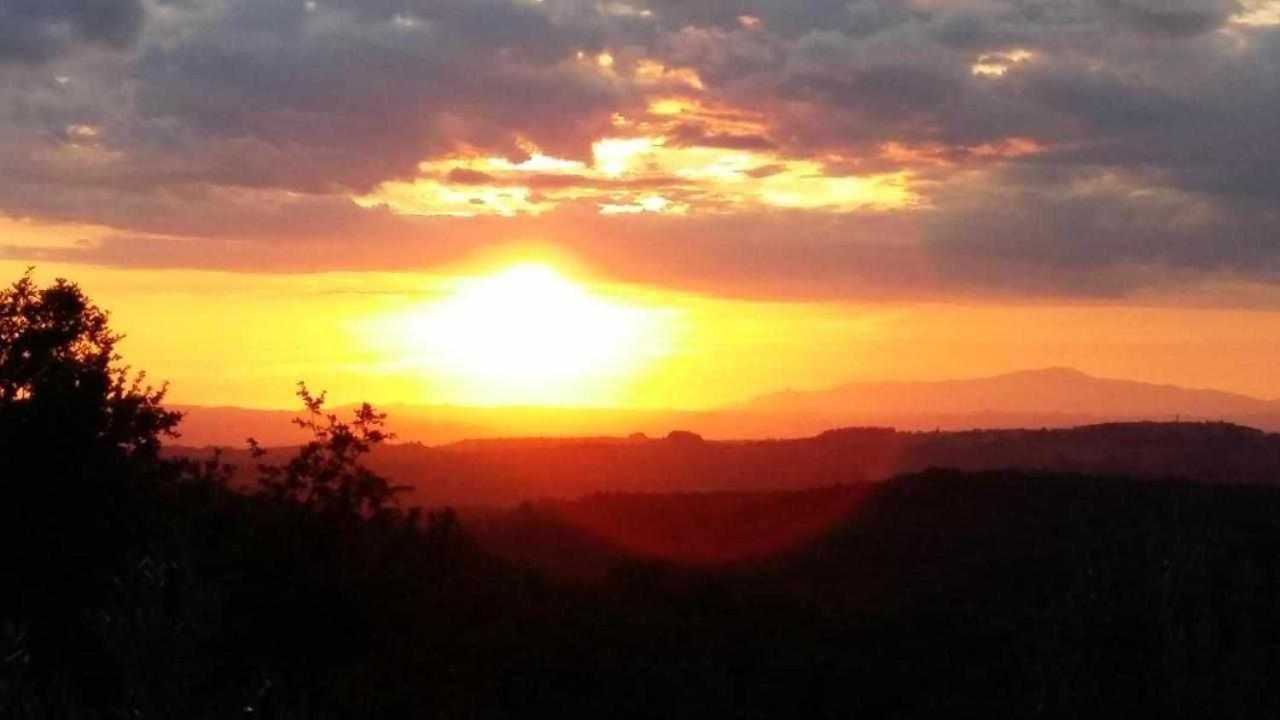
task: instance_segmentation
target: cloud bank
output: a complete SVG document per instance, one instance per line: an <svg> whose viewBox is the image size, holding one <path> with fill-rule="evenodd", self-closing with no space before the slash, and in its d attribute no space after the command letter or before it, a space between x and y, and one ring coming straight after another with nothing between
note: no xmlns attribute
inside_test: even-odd
<svg viewBox="0 0 1280 720"><path fill-rule="evenodd" d="M1 245L4 256L127 265L283 271L428 268L503 244L536 242L561 246L612 277L730 295L777 297L1125 297L1234 282L1273 285L1280 273L1280 4L1226 0L634 0L267 0L15 1L0 11L0 215L106 227L103 238L84 244Z"/></svg>

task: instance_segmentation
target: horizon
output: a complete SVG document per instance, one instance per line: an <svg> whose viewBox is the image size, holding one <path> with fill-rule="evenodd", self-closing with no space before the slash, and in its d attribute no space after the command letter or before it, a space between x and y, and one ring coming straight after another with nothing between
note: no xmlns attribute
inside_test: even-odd
<svg viewBox="0 0 1280 720"><path fill-rule="evenodd" d="M1272 433L1280 433L1280 402L1209 389L1150 384L1115 378L1096 378L1074 369L1058 367L1021 371L988 377L922 382L856 383L815 391L786 391L760 396L749 401L708 409L588 407L427 405L392 404L380 406L395 437L391 442L440 446L473 440L516 439L661 438L674 431L689 431L714 441L784 440L815 437L828 431L856 427L879 427L905 432L1012 430L1022 428L1066 429L1117 423L1228 423ZM185 414L179 437L167 444L174 447L240 447L248 433L267 446L289 446L305 440L306 433L284 421L297 410L173 405Z"/></svg>
<svg viewBox="0 0 1280 720"><path fill-rule="evenodd" d="M666 412L685 413L711 413L743 409L755 402L775 396L820 394L857 386L895 386L934 385L994 380L1023 376L1047 377L1061 373L1098 381L1128 383L1170 389L1223 394L1268 404L1280 404L1280 398L1271 398L1214 387L1181 385L1176 383L1147 382L1137 379L1094 375L1071 366L1045 366L1009 370L992 374L951 377L888 379L862 379L818 387L785 387L724 404L706 407L598 405L548 404L425 403L397 402L379 403L380 408L393 410L397 408L414 409L508 410L551 411L560 409L586 411ZM177 402L171 404L178 408L190 408L260 411L296 411L293 406L210 405ZM355 407L360 402L340 404L340 407Z"/></svg>
<svg viewBox="0 0 1280 720"><path fill-rule="evenodd" d="M446 365L469 360L463 356L448 358L449 337L408 343L395 336L457 300L458 292L445 292L424 303L416 293L312 290L266 294L274 299L264 307L260 290L245 290L242 276L225 276L234 294L214 299L216 283L196 292L175 289L190 282L189 271L120 271L89 267L36 266L37 279L63 275L80 283L109 310L125 337L120 346L129 362L171 383L170 400L176 404L264 409L292 407L292 389L299 379L326 390L337 404L485 407L546 407L710 411L786 390L817 391L855 383L940 382L988 377L1053 367L1070 367L1091 376L1235 393L1261 399L1280 398L1280 379L1263 369L1280 356L1280 313L1253 309L1094 305L1057 306L839 305L785 301L754 302L668 293L655 288L581 282L545 265L573 291L610 312L639 315L641 330L614 346L594 350L604 363L550 380L517 368L491 367L472 374ZM531 264L514 262L489 273L440 279L445 286L486 282ZM271 282L310 285L312 276L272 276ZM131 277L96 290L98 273ZM1219 347L1258 344L1256 351L1224 355ZM547 366L565 360L563 348L541 361ZM1195 343L1183 340L1190 327L1199 337ZM639 349L639 359L622 357L620 352ZM498 356L521 355L508 346ZM653 318L665 320L668 326L655 329ZM490 331L500 333L504 321L497 320ZM1157 354L1173 345L1183 352Z"/></svg>

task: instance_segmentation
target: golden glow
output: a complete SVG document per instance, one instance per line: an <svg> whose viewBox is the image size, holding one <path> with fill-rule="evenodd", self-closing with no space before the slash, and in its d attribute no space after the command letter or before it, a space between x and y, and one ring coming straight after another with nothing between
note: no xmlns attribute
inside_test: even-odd
<svg viewBox="0 0 1280 720"><path fill-rule="evenodd" d="M1231 22L1235 24L1259 27L1269 27L1280 25L1280 0L1254 0L1250 2L1243 2L1240 12L1231 17Z"/></svg>
<svg viewBox="0 0 1280 720"><path fill-rule="evenodd" d="M704 90L705 87L701 78L696 71L690 68L672 68L654 60L643 59L636 63L634 74L637 81L644 84L665 84L683 86L697 90Z"/></svg>
<svg viewBox="0 0 1280 720"><path fill-rule="evenodd" d="M607 177L617 177L632 169L638 159L662 145L661 138L640 137L636 138L610 138L600 140L594 143L593 148L596 169Z"/></svg>
<svg viewBox="0 0 1280 720"><path fill-rule="evenodd" d="M541 215L565 203L591 204L603 215L724 213L775 208L836 212L924 207L925 203L914 189L915 174L908 169L851 175L844 168L858 167L861 157L795 157L775 148L768 137L769 124L762 114L703 100L697 73L643 59L627 64L635 81L659 85L662 90L648 99L645 110L629 116L613 113L610 134L593 140L590 161L550 156L525 138L517 144L528 156L519 162L462 148L455 155L419 164L419 177L410 181L387 181L353 201L364 207L383 207L405 215L498 216ZM960 151L976 156L1016 156L1041 149L1016 138ZM933 162L927 155L934 152L943 161L948 148L908 148L888 142L881 156L906 162ZM1010 62L1023 62L1030 55L1016 50L1007 54ZM614 70L612 55L603 54L609 69Z"/></svg>
<svg viewBox="0 0 1280 720"><path fill-rule="evenodd" d="M107 227L86 225L40 222L28 219L12 217L0 214L0 244L19 246L52 248L94 244L112 233Z"/></svg>
<svg viewBox="0 0 1280 720"><path fill-rule="evenodd" d="M985 54L980 56L977 61L970 69L974 75L990 77L1002 77L1015 65L1031 60L1036 56L1032 52L1022 49L1013 49L1006 52Z"/></svg>
<svg viewBox="0 0 1280 720"><path fill-rule="evenodd" d="M519 214L536 215L551 208L550 204L536 200L530 188L515 186L485 185L468 185L456 186L432 180L420 180L413 183L385 183L376 194L354 198L356 203L367 208L386 206L405 213L470 217L481 215L515 216Z"/></svg>
<svg viewBox="0 0 1280 720"><path fill-rule="evenodd" d="M594 138L589 160L549 156L527 137L516 142L527 158L519 162L462 147L453 155L421 163L417 179L387 181L353 200L362 207L382 207L404 215L497 216L542 215L566 203L594 206L601 215L730 213L774 208L832 212L927 207L914 188L916 175L909 167L850 175L849 169L865 165L864 158L838 156L809 157L792 155L775 146L765 114L709 100L701 78L690 68L668 66L648 58L620 60L607 51L596 54L578 53L580 62L589 63L618 81L629 80L651 90L643 110L632 114L612 113L608 134ZM885 159L933 163L927 154L935 152L942 161L948 149L906 148L889 143L882 154ZM1037 150L1016 139L977 148L958 149L974 156L1011 156ZM1011 64L1032 58L1029 52L1017 49L982 58Z"/></svg>
<svg viewBox="0 0 1280 720"><path fill-rule="evenodd" d="M401 339L405 346L391 351L405 354L405 361L456 387L452 398L472 404L538 405L602 405L618 401L619 384L639 372L667 347L667 314L659 310L633 307L606 300L547 265L525 262L485 276L457 280L448 297L400 312L388 323L376 324L383 341Z"/></svg>
<svg viewBox="0 0 1280 720"><path fill-rule="evenodd" d="M922 204L912 186L914 174L906 170L862 175L829 174L823 162L793 159L773 151L671 145L660 135L604 138L593 143L593 164L535 154L520 164L494 157L462 156L420 165L423 177L411 182L390 181L354 201L365 207L385 206L398 213L421 215L540 215L565 202L592 200L601 214L613 215L645 212L675 214L717 213L764 208L808 209L840 212L867 209L912 208ZM966 149L975 156L1027 154L1040 148L1016 139L1009 142ZM884 156L919 154L915 151L887 144ZM468 171L467 182L451 182L458 171ZM623 181L644 180L644 186L626 186ZM539 187L534 183L548 178L556 182Z"/></svg>
<svg viewBox="0 0 1280 720"><path fill-rule="evenodd" d="M823 177L816 165L811 165L814 174L804 173L805 167L793 168L790 173L779 173L761 180L760 198L764 203L777 207L798 209L850 209L902 207L915 204L916 199L908 189L909 173L900 173L867 177Z"/></svg>
<svg viewBox="0 0 1280 720"><path fill-rule="evenodd" d="M673 120L680 123L695 123L714 133L765 136L769 130L767 119L762 113L704 101L701 97L657 95L649 99L647 109L650 120L637 130L659 135L670 132Z"/></svg>
<svg viewBox="0 0 1280 720"><path fill-rule="evenodd" d="M66 132L67 136L76 140L85 141L91 141L99 137L101 133L99 128L93 125L75 124L66 126Z"/></svg>
<svg viewBox="0 0 1280 720"><path fill-rule="evenodd" d="M683 98L662 98L650 102L648 110L651 114L663 116L672 116L682 114L696 107L691 101Z"/></svg>
<svg viewBox="0 0 1280 720"><path fill-rule="evenodd" d="M96 302L112 311L112 326L127 336L120 349L127 362L157 381L171 380L170 402L294 409L293 385L300 380L327 391L335 404L367 400L397 413L395 405L560 403L648 408L711 408L786 387L822 388L853 380L907 380L969 377L1054 365L1073 366L1095 375L1232 390L1266 398L1280 398L1280 382L1272 366L1280 351L1280 312L1169 307L1128 307L1109 304L1012 306L972 304L916 305L882 301L867 305L814 302L772 303L713 298L664 290L585 282L561 271L518 273L509 286L550 286L542 307L567 306L594 327L619 319L622 329L602 330L615 351L575 334L563 325L550 334L566 335L599 364L576 379L557 379L549 349L527 349L552 380L530 389L513 379L499 382L450 369L424 330L462 307L492 307L492 301L467 299L511 295L510 291L490 290L504 271L483 275L384 273L281 275L123 269L40 263L36 275L42 283L61 275L79 282ZM8 283L22 274L27 262L0 260L0 276ZM1220 295L1254 292L1274 306L1275 288L1223 288ZM467 347L483 347L491 341L477 340ZM460 350L446 357L459 363Z"/></svg>
<svg viewBox="0 0 1280 720"><path fill-rule="evenodd" d="M506 171L531 173L542 172L554 172L558 173L583 171L586 167L581 162L556 158L543 154L535 148L527 159L519 163L513 163L503 158L486 158L484 162L488 170L494 172L501 172ZM426 169L430 169L430 164L423 163Z"/></svg>
<svg viewBox="0 0 1280 720"><path fill-rule="evenodd" d="M682 203L674 203L661 195L648 195L639 197L632 203L603 203L599 206L599 210L602 215L637 214L646 212L657 213L686 214L689 208L688 204Z"/></svg>

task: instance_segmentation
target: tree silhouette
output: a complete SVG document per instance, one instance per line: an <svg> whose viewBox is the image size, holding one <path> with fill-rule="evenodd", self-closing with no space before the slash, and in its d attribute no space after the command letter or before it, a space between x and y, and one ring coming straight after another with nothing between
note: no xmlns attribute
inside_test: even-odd
<svg viewBox="0 0 1280 720"><path fill-rule="evenodd" d="M408 488L393 485L385 478L362 465L360 459L375 446L395 436L384 430L386 415L366 403L355 409L350 423L342 421L337 414L324 411L325 393L312 394L303 382L296 393L304 405L304 415L293 420L294 424L312 433L313 439L299 448L295 456L283 465L258 464L260 492L279 500L291 500L324 514L351 517L372 517L394 503L396 494ZM263 458L267 453L255 439L248 440L254 457Z"/></svg>
<svg viewBox="0 0 1280 720"><path fill-rule="evenodd" d="M155 517L139 501L141 487L176 477L176 467L159 459L162 438L175 435L181 415L161 407L166 390L145 385L145 375L123 366L115 348L121 337L109 328L109 315L91 302L76 284L61 279L40 288L30 270L0 293L0 588L0 612L30 650L31 663L50 682L61 676L91 703L113 703L105 694L118 687L102 674L106 651L84 608L99 607L121 578L128 559L148 533Z"/></svg>
<svg viewBox="0 0 1280 720"><path fill-rule="evenodd" d="M19 280L0 292L0 452L11 461L36 456L43 463L57 460L60 465L103 465L134 457L154 459L164 436L174 436L182 414L162 408L166 387L155 388L145 385L145 373L132 374L114 349L121 336L109 330L109 314L92 303L76 284L60 279L45 288L37 286L29 269Z"/></svg>

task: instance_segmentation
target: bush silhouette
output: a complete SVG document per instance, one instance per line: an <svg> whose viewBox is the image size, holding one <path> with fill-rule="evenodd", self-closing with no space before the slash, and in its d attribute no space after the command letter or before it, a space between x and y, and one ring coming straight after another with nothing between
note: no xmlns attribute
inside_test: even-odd
<svg viewBox="0 0 1280 720"><path fill-rule="evenodd" d="M277 500L292 500L328 516L370 518L380 513L395 501L396 494L407 488L392 485L386 478L371 471L360 463L360 458L377 445L394 437L384 430L386 414L377 411L366 402L356 409L350 422L343 422L336 414L324 411L325 393L312 394L303 382L296 393L304 405L305 416L294 419L295 424L312 433L313 439L299 448L295 456L284 465L260 464L258 483L263 493ZM263 458L267 452L251 437L248 441L255 458Z"/></svg>

